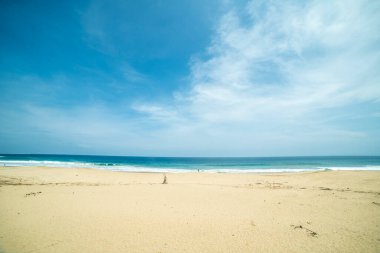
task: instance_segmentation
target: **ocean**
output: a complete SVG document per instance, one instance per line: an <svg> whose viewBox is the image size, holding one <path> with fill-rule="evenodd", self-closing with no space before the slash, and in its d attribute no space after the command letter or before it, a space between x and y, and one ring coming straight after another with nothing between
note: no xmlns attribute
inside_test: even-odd
<svg viewBox="0 0 380 253"><path fill-rule="evenodd" d="M85 155L64 155L16 154L0 154L0 165L5 166L38 166L53 167L76 168L93 168L117 171L136 172L205 172L224 173L271 172L295 172L306 171L329 170L380 170L380 156L324 156L302 157L154 157L132 156L107 156Z"/></svg>

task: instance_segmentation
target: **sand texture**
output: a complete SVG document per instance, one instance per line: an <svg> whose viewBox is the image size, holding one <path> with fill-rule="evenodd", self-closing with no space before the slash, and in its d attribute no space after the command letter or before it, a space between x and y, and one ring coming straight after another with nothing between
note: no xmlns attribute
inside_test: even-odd
<svg viewBox="0 0 380 253"><path fill-rule="evenodd" d="M380 252L380 172L362 171L328 171L309 173L283 174L217 174L201 173L167 174L167 184L162 184L163 175L152 173L129 173L82 169L46 168L28 167L18 168L0 167L0 252L8 253L67 252L221 252Z"/></svg>

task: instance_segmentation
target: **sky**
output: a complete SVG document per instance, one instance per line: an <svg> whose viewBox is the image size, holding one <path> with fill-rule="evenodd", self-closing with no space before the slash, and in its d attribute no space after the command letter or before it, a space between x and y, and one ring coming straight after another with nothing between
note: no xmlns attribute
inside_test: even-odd
<svg viewBox="0 0 380 253"><path fill-rule="evenodd" d="M181 0L82 0L52 1L5 0L0 2L0 153L125 155L136 156L305 156L328 155L380 155L380 1L348 0L283 1Z"/></svg>

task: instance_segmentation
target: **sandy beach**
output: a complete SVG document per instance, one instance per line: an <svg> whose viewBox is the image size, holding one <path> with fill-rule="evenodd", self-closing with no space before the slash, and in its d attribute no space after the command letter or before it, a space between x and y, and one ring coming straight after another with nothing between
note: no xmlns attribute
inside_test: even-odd
<svg viewBox="0 0 380 253"><path fill-rule="evenodd" d="M380 171L328 171L304 173L264 174L245 174L197 173L167 174L168 183L163 185L163 173L134 173L116 172L86 169L45 168L37 167L0 167L0 252L8 253L45 252L266 252L380 252Z"/></svg>

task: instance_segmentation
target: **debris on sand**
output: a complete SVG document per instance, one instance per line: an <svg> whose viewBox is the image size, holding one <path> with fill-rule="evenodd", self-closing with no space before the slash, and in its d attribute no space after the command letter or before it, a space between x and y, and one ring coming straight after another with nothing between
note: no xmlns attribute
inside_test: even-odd
<svg viewBox="0 0 380 253"><path fill-rule="evenodd" d="M307 232L309 236L316 237L318 236L318 233L301 225L296 226L294 225L290 225L295 229L303 229Z"/></svg>
<svg viewBox="0 0 380 253"><path fill-rule="evenodd" d="M25 193L25 197L31 196L35 196L42 193L43 192L31 192L26 194Z"/></svg>

